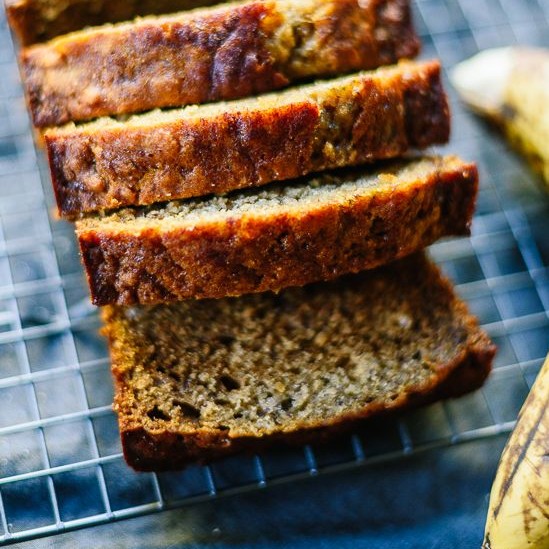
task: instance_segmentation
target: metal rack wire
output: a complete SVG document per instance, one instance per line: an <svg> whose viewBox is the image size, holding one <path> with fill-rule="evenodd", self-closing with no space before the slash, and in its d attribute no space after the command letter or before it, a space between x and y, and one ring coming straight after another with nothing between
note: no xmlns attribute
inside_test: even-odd
<svg viewBox="0 0 549 549"><path fill-rule="evenodd" d="M175 474L135 474L123 462L114 414L111 409L112 391L106 345L97 331L100 321L89 305L71 225L50 218L52 199L41 153L36 154L21 92L14 51L3 13L0 9L0 249L0 545L192 503L207 499L360 465L396 459L425 450L457 444L509 431L549 347L549 200L537 189L535 179L516 156L509 152L502 140L462 108L450 89L454 119L454 138L448 150L479 161L482 182L472 238L440 242L431 248L432 257L443 266L499 347L495 370L485 388L456 401L436 404L401 420L370 427L334 445L271 450L257 457L237 456L208 467L192 467ZM520 42L549 47L549 0L417 0L414 6L416 23L424 42L424 57L440 57L447 68L482 48Z"/></svg>

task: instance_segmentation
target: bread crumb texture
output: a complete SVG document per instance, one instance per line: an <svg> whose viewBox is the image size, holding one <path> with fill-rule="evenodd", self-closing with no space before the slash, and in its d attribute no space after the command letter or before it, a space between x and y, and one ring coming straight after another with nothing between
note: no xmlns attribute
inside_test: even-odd
<svg viewBox="0 0 549 549"><path fill-rule="evenodd" d="M175 435L191 454L231 445L231 439L269 437L329 426L403 405L411 395L435 390L458 366L471 359L483 380L495 349L434 267L421 253L384 268L322 284L235 299L196 301L149 307L108 307L104 311L116 385L116 405L122 433L140 431L148 440L160 442Z"/></svg>

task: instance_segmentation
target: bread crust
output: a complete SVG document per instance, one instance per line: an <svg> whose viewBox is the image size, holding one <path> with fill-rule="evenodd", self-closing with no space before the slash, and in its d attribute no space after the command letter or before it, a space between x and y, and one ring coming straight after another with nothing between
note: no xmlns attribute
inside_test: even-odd
<svg viewBox="0 0 549 549"><path fill-rule="evenodd" d="M478 187L478 175L475 165L439 160L430 172L412 183L394 187L391 191L365 196L350 196L347 204L330 204L261 216L261 212L233 217L225 221L198 224L192 228L155 225L135 229L130 223L113 228L99 222L90 223L85 220L77 223L77 234L93 301L96 305L168 302L189 298L218 298L298 286L318 280L330 280L342 274L376 267L423 248L446 235L468 235Z"/></svg>
<svg viewBox="0 0 549 549"><path fill-rule="evenodd" d="M410 9L407 0L338 0L294 2L290 0L250 0L241 3L167 17L139 20L134 23L82 31L51 42L24 49L21 54L23 79L34 124L40 127L53 126L105 116L133 113L156 109L247 97L279 89L304 79L333 76L394 63L400 59L415 57L419 42L411 26Z"/></svg>
<svg viewBox="0 0 549 549"><path fill-rule="evenodd" d="M450 313L446 320L454 325L456 341L462 337L457 334L463 330L466 338L456 346L452 357L437 363L428 379L409 386L395 398L388 398L382 401L374 400L363 406L327 417L316 423L287 420L282 422L276 429L257 436L234 435L228 430L199 426L184 433L171 429L141 421L134 402L127 374L133 368L132 361L142 362L142 357L132 358L133 348L120 347L120 341L129 341L124 322L119 322L121 315L116 307L104 309L105 331L110 341L116 390L115 398L125 458L133 468L144 471L178 469L194 462L209 462L237 452L257 452L271 445L317 443L356 430L369 420L396 414L442 399L455 398L480 387L490 372L495 347L470 314L465 304L456 297L449 281L441 277L437 268L420 254L389 267L389 277L392 269L401 269L401 275L415 281L421 278L420 286L433 288L436 301L426 307L439 307ZM406 300L406 286L412 282L404 282L402 288ZM377 328L372 325L370 333L375 334ZM429 291L422 297L429 299ZM446 345L442 340L436 344ZM438 333L431 336L436 340Z"/></svg>
<svg viewBox="0 0 549 549"><path fill-rule="evenodd" d="M57 36L81 29L85 27L117 22L131 19L137 16L153 14L162 14L216 4L219 0L127 0L121 1L99 0L6 0L6 11L8 20L20 43L24 46L49 40Z"/></svg>
<svg viewBox="0 0 549 549"><path fill-rule="evenodd" d="M151 114L134 118L126 123L107 122L47 131L45 135L53 184L60 215L71 219L83 213L132 205L145 205L168 200L224 193L229 191L293 178L317 171L399 156L411 148L421 148L448 141L450 127L448 103L441 84L439 62L432 61L423 63L402 62L398 65L263 97L257 100L241 100L217 106L193 107L191 111L173 111L168 116Z"/></svg>

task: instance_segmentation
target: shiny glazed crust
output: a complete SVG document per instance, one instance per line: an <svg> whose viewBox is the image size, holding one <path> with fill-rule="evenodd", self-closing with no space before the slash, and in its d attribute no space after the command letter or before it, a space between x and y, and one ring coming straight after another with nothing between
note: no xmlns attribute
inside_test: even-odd
<svg viewBox="0 0 549 549"><path fill-rule="evenodd" d="M375 279L386 277L400 279L400 295L394 295L395 283L390 284L385 290L393 293L380 299L376 294L356 296L362 307L370 305L377 310L381 303L392 302L392 308L378 311L380 315L408 315L411 309L413 322L424 325L426 341L431 341L434 348L448 346L448 351L434 351L431 374L420 381L412 382L403 378L397 395L390 393L350 409L338 410L334 401L333 412L317 420L299 419L299 412L284 414L275 428L265 431L253 424L241 425L238 435L232 434L232 428L186 424L179 430L177 421L151 421L142 410L149 405L139 401L139 389L133 385L146 381L136 371L145 373L149 368L157 368L143 357L140 347L159 344L153 339L155 331L162 330L162 325L146 326L147 312L138 320L127 322L123 308L108 307L104 310L105 332L110 344L116 391L115 406L118 416L125 458L132 467L143 471L178 469L194 462L209 462L237 452L256 452L272 444L301 444L321 441L357 428L366 420L397 413L441 399L457 397L480 387L488 375L495 350L494 346L469 313L465 304L455 297L450 283L440 275L438 269L419 254L378 271L371 271L367 277L345 279L325 286L326 300L333 300L344 285L361 288L360 292L368 292L368 288L383 289L386 283ZM355 334L381 344L387 336L375 325L367 324L356 327ZM314 387L315 380L328 368L303 369L311 374L301 374L300 383ZM230 307L239 307L241 300L230 303L214 303L220 314L232 315ZM344 357L358 350L350 343L335 351ZM405 337L406 327L394 328L391 338ZM217 376L213 367L206 362L203 367L207 375ZM185 388L174 389L176 398L185 398ZM142 333L147 334L145 342L134 340ZM170 316L168 306L159 306L166 308L165 321L169 321ZM288 388L285 396L292 398L294 389ZM335 318L334 322L347 322L343 316ZM308 290L316 293L321 286ZM178 329L166 326L166 330L173 331ZM139 327L134 333L136 321ZM422 346L415 351L421 353Z"/></svg>
<svg viewBox="0 0 549 549"><path fill-rule="evenodd" d="M404 0L329 0L322 2L314 0L279 0L255 1L241 3L167 17L150 18L127 24L83 31L23 50L21 56L24 83L34 123L38 127L54 126L106 116L140 112L158 108L173 107L252 96L281 88L299 80L338 75L394 63L400 59L415 57L420 44L412 29L409 4Z"/></svg>
<svg viewBox="0 0 549 549"><path fill-rule="evenodd" d="M399 156L411 148L421 148L448 141L449 133L449 111L446 97L441 84L439 62L432 61L423 63L403 62L399 65L251 99L137 116L124 123L115 122L109 119L75 127L70 126L46 132L45 137L54 189L60 214L72 219L82 213L225 192L293 178L316 171Z"/></svg>
<svg viewBox="0 0 549 549"><path fill-rule="evenodd" d="M420 173L417 180L382 193L349 197L347 204L335 203L262 215L261 208L255 213L232 217L227 220L199 223L191 228L159 222L140 228L130 222L111 226L98 220L77 222L77 233L94 305L168 302L189 298L214 298L273 290L306 284L313 281L333 279L342 274L376 267L425 247L443 236L468 234L478 187L477 171L474 165L441 159L428 174Z"/></svg>

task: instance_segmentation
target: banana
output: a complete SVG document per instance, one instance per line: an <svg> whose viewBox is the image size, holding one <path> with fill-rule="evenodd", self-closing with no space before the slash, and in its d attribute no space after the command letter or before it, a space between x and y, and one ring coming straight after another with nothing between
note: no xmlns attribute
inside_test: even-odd
<svg viewBox="0 0 549 549"><path fill-rule="evenodd" d="M507 47L487 50L457 65L451 73L452 83L462 98L471 108L495 122L502 128L513 145L524 154L534 170L540 174L549 190L549 49Z"/></svg>
<svg viewBox="0 0 549 549"><path fill-rule="evenodd" d="M549 355L528 397L520 412L516 426L503 452L491 492L483 545L482 549L549 549Z"/></svg>

